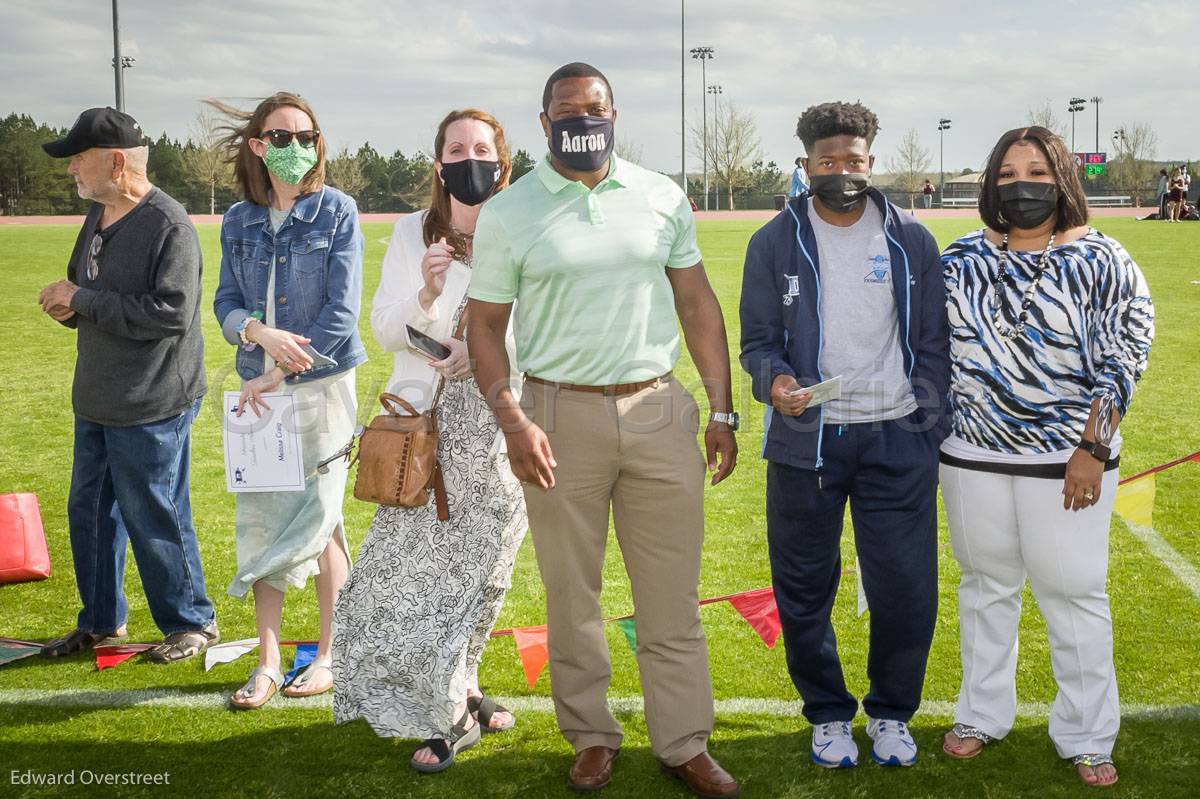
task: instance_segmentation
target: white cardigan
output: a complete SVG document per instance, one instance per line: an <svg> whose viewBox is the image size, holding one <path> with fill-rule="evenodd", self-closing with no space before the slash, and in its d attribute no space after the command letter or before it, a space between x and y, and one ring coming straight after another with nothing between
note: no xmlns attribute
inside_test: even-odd
<svg viewBox="0 0 1200 799"><path fill-rule="evenodd" d="M439 341L452 337L453 316L468 288L471 269L457 260L450 263L443 292L428 313L420 304L418 294L424 283L421 273L421 261L427 249L423 241L422 225L427 212L407 214L396 222L382 265L381 279L373 300L370 320L373 333L383 349L394 353L393 371L387 390L410 402L419 413L429 408L436 388L437 372L428 365L429 357L408 347L405 330L407 324ZM506 341L514 386L519 384L516 380L515 340L510 318Z"/></svg>

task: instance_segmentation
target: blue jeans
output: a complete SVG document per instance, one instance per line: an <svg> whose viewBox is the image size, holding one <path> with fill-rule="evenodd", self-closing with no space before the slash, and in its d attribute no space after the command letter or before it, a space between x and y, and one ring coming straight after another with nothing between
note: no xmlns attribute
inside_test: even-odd
<svg viewBox="0 0 1200 799"><path fill-rule="evenodd" d="M73 471L68 506L71 547L81 604L77 627L97 635L112 632L127 622L128 608L123 589L127 541L131 544L152 617L163 634L202 629L215 621L214 607L206 593L196 532L192 520L189 489L191 427L201 405L201 398L182 414L149 424L124 427L101 425L76 416Z"/></svg>
<svg viewBox="0 0 1200 799"><path fill-rule="evenodd" d="M840 546L845 508L849 501L863 586L870 606L868 670L870 689L862 703L868 716L907 722L918 708L936 619L938 594L937 553L938 436L931 431L916 432L911 417L895 421L825 426L821 473L770 461L767 473L767 528L774 592L779 610L789 672L803 700L803 714L813 725L854 719L859 704L847 689L838 655L831 614L841 575Z"/></svg>

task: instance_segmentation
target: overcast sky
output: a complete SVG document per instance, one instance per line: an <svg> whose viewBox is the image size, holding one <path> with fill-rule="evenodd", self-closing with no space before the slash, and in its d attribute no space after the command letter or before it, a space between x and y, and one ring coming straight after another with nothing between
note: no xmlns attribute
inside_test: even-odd
<svg viewBox="0 0 1200 799"><path fill-rule="evenodd" d="M311 101L332 147L369 142L381 151L429 149L437 121L452 107L477 106L493 112L505 126L512 146L540 155L546 147L537 121L543 80L557 65L578 59L603 69L614 85L618 137L641 147L645 166L678 173L680 158L680 4L669 0L459 2L335 0L258 3L210 0L199 3L122 0L121 17L125 53L137 59L126 75L126 106L148 132L186 138L201 97L217 97L245 104L279 89L296 90ZM756 119L765 156L787 166L801 152L793 131L798 113L815 102L861 99L880 116L882 130L873 151L885 161L907 129L917 129L937 169L939 115L954 120L945 140L946 169L979 166L1002 131L1026 122L1029 109L1049 101L1069 132L1068 98L1100 96L1101 149L1121 124L1148 123L1157 131L1160 158L1200 158L1200 13L1192 3L1103 0L1008 0L1004 2L687 0L686 47L715 47L707 78ZM6 1L0 9L0 114L17 111L57 125L69 125L82 108L113 103L111 4L105 0ZM686 71L688 120L701 116L701 63L687 58ZM1077 151L1095 146L1095 113L1091 104L1077 116ZM689 172L699 169L698 159L689 153Z"/></svg>

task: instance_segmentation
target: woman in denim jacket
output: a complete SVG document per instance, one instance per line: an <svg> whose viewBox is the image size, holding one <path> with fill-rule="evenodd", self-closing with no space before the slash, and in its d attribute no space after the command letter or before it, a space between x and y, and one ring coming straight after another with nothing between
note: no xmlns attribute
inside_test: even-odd
<svg viewBox="0 0 1200 799"><path fill-rule="evenodd" d="M295 397L294 422L301 437L305 474L311 474L318 459L336 450L352 436L356 418L354 368L367 358L357 331L362 279L363 240L353 199L324 184L325 148L312 109L297 95L281 92L263 101L249 114L219 103L211 103L236 121L225 141L243 200L225 214L221 231L222 261L214 309L225 339L237 347L236 370L244 382L236 415L268 409L263 393L282 392ZM348 470L341 462L309 480L304 491L237 494L237 572L228 593L241 598L253 590L260 647L259 665L229 701L235 709L252 709L267 703L283 685L278 642L284 595L289 586L301 588L314 576L320 612L320 635L316 659L284 693L290 696L314 695L331 689L331 624L335 599L348 574L349 559L343 526L342 502Z"/></svg>

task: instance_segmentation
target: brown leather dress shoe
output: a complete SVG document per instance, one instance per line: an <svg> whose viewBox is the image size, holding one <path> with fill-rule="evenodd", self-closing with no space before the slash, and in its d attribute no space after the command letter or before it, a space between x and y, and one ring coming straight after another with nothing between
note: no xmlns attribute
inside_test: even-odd
<svg viewBox="0 0 1200 799"><path fill-rule="evenodd" d="M739 783L712 758L707 752L703 752L685 763L674 767L662 765L664 771L682 780L693 793L706 799L726 799L739 796L741 791Z"/></svg>
<svg viewBox="0 0 1200 799"><path fill-rule="evenodd" d="M573 790L581 792L599 791L608 785L611 779L613 763L620 750L602 746L594 746L583 749L579 752L573 765L569 772L568 787Z"/></svg>

